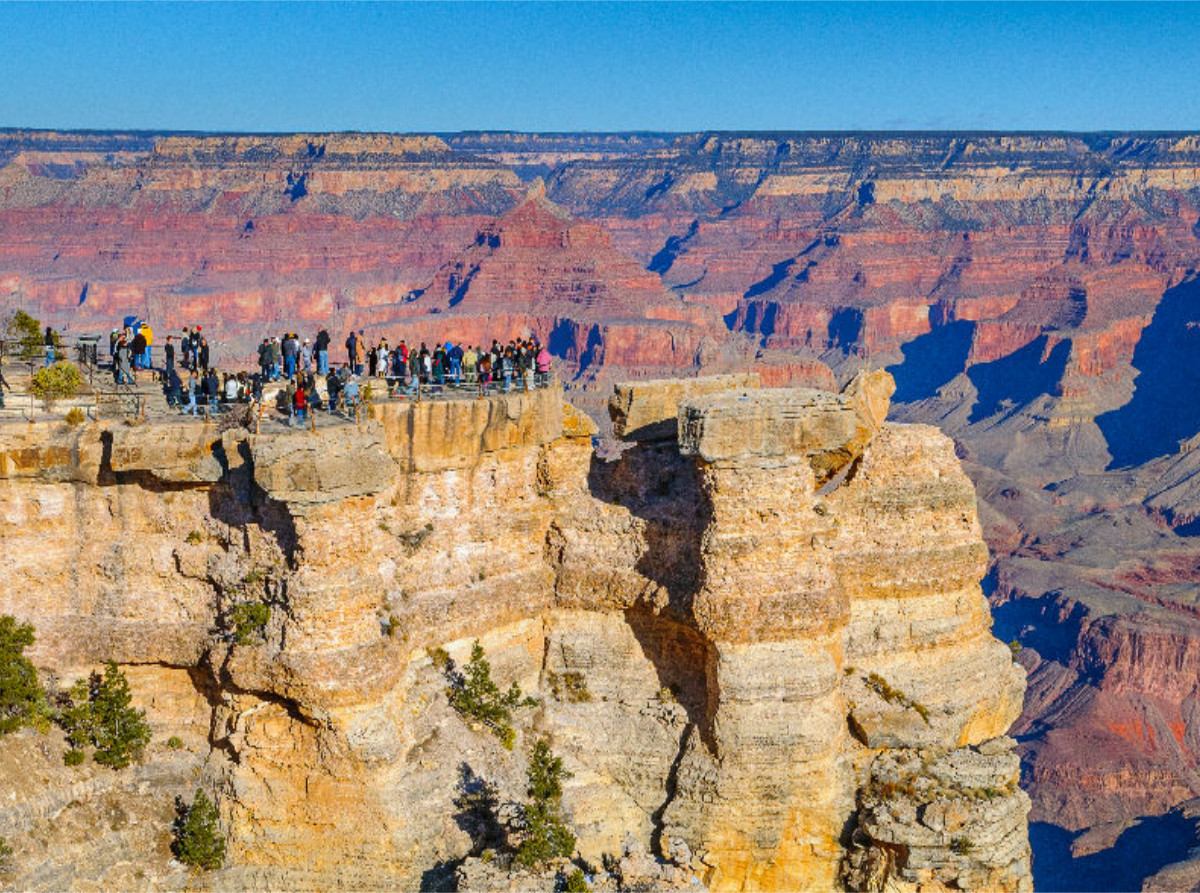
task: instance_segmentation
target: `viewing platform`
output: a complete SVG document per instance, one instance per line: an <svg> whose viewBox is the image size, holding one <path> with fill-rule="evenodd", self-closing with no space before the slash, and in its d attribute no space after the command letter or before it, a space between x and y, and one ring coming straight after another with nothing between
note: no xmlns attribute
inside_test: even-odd
<svg viewBox="0 0 1200 893"><path fill-rule="evenodd" d="M133 384L116 384L106 357L96 355L87 344L65 346L63 358L73 363L80 372L81 383L76 394L47 401L30 391L33 376L45 365L43 353L19 359L4 357L0 364L6 384L0 402L0 422L59 422L79 424L107 420L176 425L205 424L223 429L237 425L258 432L335 427L355 424L380 415L381 407L452 401L480 401L496 397L540 391L562 392L562 386L554 375L514 375L508 388L503 380L481 387L477 380L423 382L412 386L381 376L357 376L358 399L341 401L337 409L331 411L325 376L315 375L317 387L305 419L299 419L288 409L286 377L263 384L261 399L246 398L230 401L222 397L210 405L203 395L198 395L194 414L187 406L186 384L181 400L172 406L165 387L162 368L135 371ZM178 368L186 382L186 371Z"/></svg>

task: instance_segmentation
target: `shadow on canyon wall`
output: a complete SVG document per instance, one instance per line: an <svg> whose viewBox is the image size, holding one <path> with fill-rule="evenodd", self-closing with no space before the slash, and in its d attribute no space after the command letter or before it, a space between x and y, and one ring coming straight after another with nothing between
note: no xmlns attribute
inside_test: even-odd
<svg viewBox="0 0 1200 893"><path fill-rule="evenodd" d="M930 332L902 345L901 352L904 358L902 362L887 369L895 379L897 389L892 399L899 404L935 397L937 392L964 370L970 350L975 324L968 321L959 321L933 328Z"/></svg>
<svg viewBox="0 0 1200 893"><path fill-rule="evenodd" d="M1070 353L1070 341L1060 341L1047 351L1049 337L1041 335L1024 347L998 360L971 366L967 371L967 376L976 387L978 396L969 418L970 423L982 421L999 412L1025 405L1042 395L1056 393L1065 372Z"/></svg>
<svg viewBox="0 0 1200 893"><path fill-rule="evenodd" d="M1179 442L1194 435L1200 428L1200 279L1191 279L1165 292L1134 351L1133 365L1137 372L1133 398L1119 409L1097 416L1096 422L1107 441L1112 458L1110 469L1137 465L1161 455L1177 452Z"/></svg>
<svg viewBox="0 0 1200 893"><path fill-rule="evenodd" d="M1111 846L1098 852L1076 857L1072 852L1072 845L1082 832L1073 832L1047 822L1031 822L1029 830L1033 857L1034 888L1041 893L1090 893L1140 891L1144 880L1168 865L1184 859L1195 842L1195 829L1192 822L1177 813L1169 813L1164 815L1140 818L1120 834Z"/></svg>

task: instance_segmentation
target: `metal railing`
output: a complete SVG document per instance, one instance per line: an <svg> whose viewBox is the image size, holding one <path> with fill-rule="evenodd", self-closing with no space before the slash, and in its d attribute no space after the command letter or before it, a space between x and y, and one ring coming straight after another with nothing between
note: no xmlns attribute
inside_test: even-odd
<svg viewBox="0 0 1200 893"><path fill-rule="evenodd" d="M119 384L110 390L98 390L94 392L97 418L108 415L117 417L134 418L144 421L146 417L147 396L128 384Z"/></svg>

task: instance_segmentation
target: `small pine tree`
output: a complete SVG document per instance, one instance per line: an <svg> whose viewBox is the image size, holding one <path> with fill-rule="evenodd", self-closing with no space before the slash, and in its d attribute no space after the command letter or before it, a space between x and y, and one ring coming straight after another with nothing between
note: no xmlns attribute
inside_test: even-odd
<svg viewBox="0 0 1200 893"><path fill-rule="evenodd" d="M552 858L569 858L575 848L576 838L566 825L561 812L562 781L572 776L563 767L562 759L554 755L545 739L540 739L531 751L527 773L527 791L530 801L524 808L524 837L517 850L515 861L519 866L536 869L544 867Z"/></svg>
<svg viewBox="0 0 1200 893"><path fill-rule="evenodd" d="M57 718L64 729L73 748L79 751L90 745L96 748L94 758L96 762L118 769L128 766L149 742L151 735L144 712L130 707L132 698L126 678L114 661L106 665L104 676L94 672L89 679L77 681L71 688Z"/></svg>
<svg viewBox="0 0 1200 893"><path fill-rule="evenodd" d="M19 354L20 358L26 360L39 355L43 348L44 336L40 320L32 316L24 310L17 309L6 319L4 336L7 340L16 342L20 345ZM56 347L61 346L61 339L57 332L53 332L52 336Z"/></svg>
<svg viewBox="0 0 1200 893"><path fill-rule="evenodd" d="M14 731L25 725L44 723L48 714L45 693L38 680L36 669L22 652L34 643L34 628L28 624L17 624L15 618L9 615L0 616L0 736Z"/></svg>
<svg viewBox="0 0 1200 893"><path fill-rule="evenodd" d="M271 616L271 610L269 606L259 601L248 601L236 604L230 611L229 618L235 643L239 645L250 645L264 641L265 631Z"/></svg>
<svg viewBox="0 0 1200 893"><path fill-rule="evenodd" d="M174 840L171 851L184 864L208 870L220 868L224 861L226 841L220 830L217 809L202 789L197 791L190 807L181 797L176 799L176 818L173 826Z"/></svg>
<svg viewBox="0 0 1200 893"><path fill-rule="evenodd" d="M520 706L535 704L533 699L522 700L521 690L515 682L503 694L491 677L491 669L481 645L476 641L473 646L469 661L462 673L452 672L449 696L451 706L461 713L482 721L499 737L506 748L511 750L515 739L515 733L511 725L512 710Z"/></svg>

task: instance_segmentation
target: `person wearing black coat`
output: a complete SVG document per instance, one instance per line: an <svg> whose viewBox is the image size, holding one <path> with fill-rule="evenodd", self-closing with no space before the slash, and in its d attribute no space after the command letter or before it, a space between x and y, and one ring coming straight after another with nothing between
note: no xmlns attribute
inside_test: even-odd
<svg viewBox="0 0 1200 893"><path fill-rule="evenodd" d="M208 371L204 381L204 391L207 399L208 405L214 407L218 405L221 385L220 381L215 369ZM205 342L202 341L200 350L205 351L207 346ZM202 365L206 365L202 358Z"/></svg>
<svg viewBox="0 0 1200 893"><path fill-rule="evenodd" d="M318 332L313 345L314 354L317 360L317 372L322 375L327 375L329 370L328 363L328 350L331 342L331 338L327 330L323 328Z"/></svg>
<svg viewBox="0 0 1200 893"><path fill-rule="evenodd" d="M146 339L140 330L135 335L132 342L133 364L134 369L144 368L144 363L142 359L144 356L146 345Z"/></svg>
<svg viewBox="0 0 1200 893"><path fill-rule="evenodd" d="M201 338L199 343L198 354L198 360L200 368L206 371L209 369L210 357L210 351L208 343L205 339Z"/></svg>
<svg viewBox="0 0 1200 893"><path fill-rule="evenodd" d="M183 383L170 358L171 345L167 344L168 365L165 374L165 393L168 406L173 408L180 407L182 403Z"/></svg>

